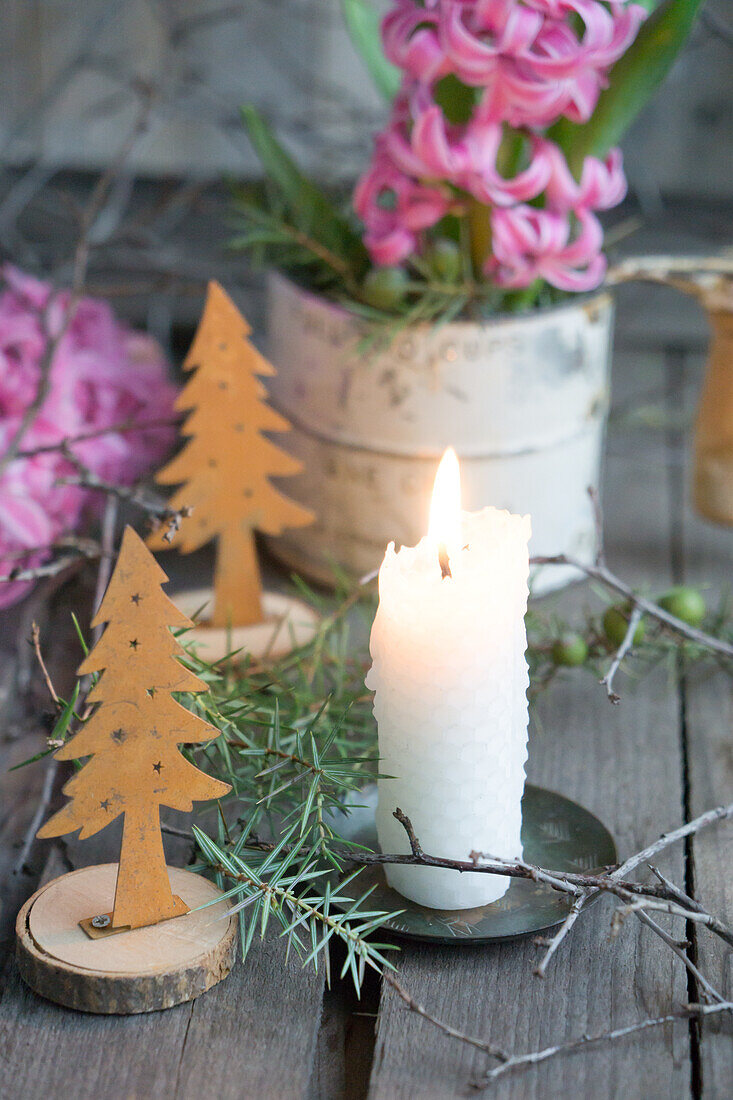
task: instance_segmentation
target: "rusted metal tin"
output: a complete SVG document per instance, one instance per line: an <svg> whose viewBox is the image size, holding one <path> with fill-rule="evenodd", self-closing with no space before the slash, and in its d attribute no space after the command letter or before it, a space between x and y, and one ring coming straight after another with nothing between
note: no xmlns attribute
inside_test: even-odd
<svg viewBox="0 0 733 1100"><path fill-rule="evenodd" d="M605 292L550 309L479 323L463 321L438 326L422 324L410 327L379 351L360 352L363 325L344 308L303 290L276 273L269 280L269 355L279 374L268 382L274 405L294 424L287 447L303 459L307 472L285 483L288 494L312 508L318 517L314 526L290 531L272 544L277 554L297 571L319 580L333 579L333 563L355 576L378 567L389 540L413 546L426 531L429 499L436 466L445 447L454 446L461 460L464 506L471 511L488 504L532 515L532 554L568 553L590 560L595 551L595 526L586 487L598 484L608 402L613 303ZM532 589L536 593L562 586L573 574L554 566L536 574Z"/></svg>

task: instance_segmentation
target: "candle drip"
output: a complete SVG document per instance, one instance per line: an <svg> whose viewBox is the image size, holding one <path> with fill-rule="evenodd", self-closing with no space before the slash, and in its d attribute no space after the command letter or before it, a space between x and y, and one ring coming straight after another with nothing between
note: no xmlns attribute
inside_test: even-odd
<svg viewBox="0 0 733 1100"><path fill-rule="evenodd" d="M440 567L441 569L442 579L451 578L452 574L447 548L445 544L441 543L439 546L438 555Z"/></svg>

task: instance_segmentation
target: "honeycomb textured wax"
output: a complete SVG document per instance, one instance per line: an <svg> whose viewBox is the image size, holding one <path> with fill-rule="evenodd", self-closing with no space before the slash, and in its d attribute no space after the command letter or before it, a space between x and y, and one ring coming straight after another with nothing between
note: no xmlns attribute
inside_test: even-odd
<svg viewBox="0 0 733 1100"><path fill-rule="evenodd" d="M373 664L365 682L374 693L374 713L378 723L380 773L391 778L380 779L377 823L380 846L385 853L410 853L408 837L392 813L397 806L409 816L425 853L464 860L474 850L501 857L521 856L521 801L524 790L528 719L525 613L527 608L529 519L490 507L476 513L461 513L461 543L450 556L451 576L443 576L435 542L426 536L415 548L388 547L379 575L379 605L369 642ZM389 884L410 900L435 909L464 909L486 904L502 897L511 881L507 877L387 864L385 870Z"/></svg>

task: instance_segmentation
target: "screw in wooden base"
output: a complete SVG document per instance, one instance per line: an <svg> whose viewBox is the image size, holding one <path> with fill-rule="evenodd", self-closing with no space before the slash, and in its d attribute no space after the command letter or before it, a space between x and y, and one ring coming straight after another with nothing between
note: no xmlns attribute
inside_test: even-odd
<svg viewBox="0 0 733 1100"><path fill-rule="evenodd" d="M196 589L173 593L172 598L181 611L189 617L198 615L201 622L180 637L186 644L194 643L197 655L207 662L219 661L231 654L234 662L249 657L258 660L266 657L276 659L309 642L316 634L319 621L317 613L303 601L285 594L268 591L263 592L262 604L265 617L263 622L243 627L220 628L207 625L206 616L213 604L213 593L211 589Z"/></svg>
<svg viewBox="0 0 733 1100"><path fill-rule="evenodd" d="M67 1007L100 1014L134 1014L167 1008L199 996L228 975L236 959L237 917L227 915L227 903L223 901L204 909L196 909L221 895L210 881L185 870L169 868L172 889L185 900L192 912L160 923L101 938L90 939L78 923L92 914L112 910L117 873L117 863L88 867L62 876L45 885L24 904L16 921L16 955L21 976L37 994Z"/></svg>

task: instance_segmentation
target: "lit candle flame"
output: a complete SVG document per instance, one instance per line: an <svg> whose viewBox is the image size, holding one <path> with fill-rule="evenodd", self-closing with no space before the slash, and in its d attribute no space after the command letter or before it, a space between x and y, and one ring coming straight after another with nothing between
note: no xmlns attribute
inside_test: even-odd
<svg viewBox="0 0 733 1100"><path fill-rule="evenodd" d="M438 546L443 576L450 575L448 560L449 554L457 552L461 544L461 497L460 470L457 456L453 448L448 448L442 458L436 474L430 509L428 533L429 538Z"/></svg>

